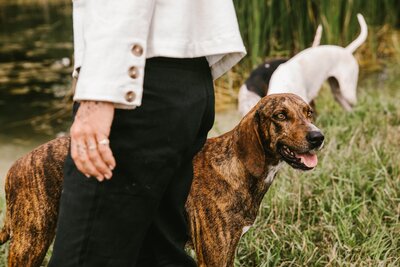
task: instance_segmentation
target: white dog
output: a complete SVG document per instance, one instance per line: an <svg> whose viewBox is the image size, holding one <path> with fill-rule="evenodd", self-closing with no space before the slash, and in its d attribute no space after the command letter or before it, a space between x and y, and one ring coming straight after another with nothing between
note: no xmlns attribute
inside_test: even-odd
<svg viewBox="0 0 400 267"><path fill-rule="evenodd" d="M350 111L357 101L356 95L359 67L357 61L353 55L354 51L365 42L368 32L366 23L362 15L358 14L357 16L361 29L359 36L345 48L339 46L327 45L312 47L304 50L286 62L280 65L271 76L267 94L286 93L293 93L302 97L306 102L311 103L318 93L324 81L328 80L334 97L345 110ZM250 109L241 111L244 116Z"/></svg>
<svg viewBox="0 0 400 267"><path fill-rule="evenodd" d="M268 90L269 83L272 75L277 68L282 64L289 60L289 58L280 58L266 61L255 68L245 82L241 87L239 91L238 100L238 109L240 113L244 116L249 110L257 104L259 100L267 94ZM320 24L317 28L312 47L318 46L320 43L322 32L322 27Z"/></svg>

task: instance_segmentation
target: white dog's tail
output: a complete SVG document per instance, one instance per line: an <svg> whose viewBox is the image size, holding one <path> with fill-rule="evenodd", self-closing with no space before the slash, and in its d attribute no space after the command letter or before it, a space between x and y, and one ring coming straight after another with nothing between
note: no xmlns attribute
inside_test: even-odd
<svg viewBox="0 0 400 267"><path fill-rule="evenodd" d="M320 42L322 34L322 26L320 23L317 28L315 36L313 42L312 47L315 47L320 45Z"/></svg>
<svg viewBox="0 0 400 267"><path fill-rule="evenodd" d="M367 24L366 23L364 18L361 14L357 14L357 16L361 29L361 31L358 37L346 47L346 50L351 51L349 52L354 53L355 50L364 43L367 38L368 32Z"/></svg>

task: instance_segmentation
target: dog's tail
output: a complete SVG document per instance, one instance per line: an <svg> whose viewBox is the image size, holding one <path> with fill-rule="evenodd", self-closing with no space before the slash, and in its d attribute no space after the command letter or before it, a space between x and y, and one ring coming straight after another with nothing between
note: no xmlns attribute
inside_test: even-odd
<svg viewBox="0 0 400 267"><path fill-rule="evenodd" d="M368 32L368 30L366 22L364 18L361 14L357 14L357 16L361 29L361 31L358 37L346 47L346 50L350 51L348 52L354 53L355 50L364 43L367 38Z"/></svg>
<svg viewBox="0 0 400 267"><path fill-rule="evenodd" d="M7 213L6 215L4 225L0 232L0 245L3 244L9 240L10 236L9 230L9 226L7 217Z"/></svg>
<svg viewBox="0 0 400 267"><path fill-rule="evenodd" d="M317 28L315 36L313 42L312 47L315 47L320 45L320 42L322 34L322 29L323 29L321 24L319 24Z"/></svg>

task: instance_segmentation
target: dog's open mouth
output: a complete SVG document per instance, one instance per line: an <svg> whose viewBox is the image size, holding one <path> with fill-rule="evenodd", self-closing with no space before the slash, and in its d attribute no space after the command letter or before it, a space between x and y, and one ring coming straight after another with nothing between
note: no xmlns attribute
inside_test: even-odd
<svg viewBox="0 0 400 267"><path fill-rule="evenodd" d="M285 145L279 145L278 150L284 161L285 161L291 166L296 169L309 170L313 169L317 164L318 162L318 158L314 150L309 151L300 153L301 152L297 152Z"/></svg>

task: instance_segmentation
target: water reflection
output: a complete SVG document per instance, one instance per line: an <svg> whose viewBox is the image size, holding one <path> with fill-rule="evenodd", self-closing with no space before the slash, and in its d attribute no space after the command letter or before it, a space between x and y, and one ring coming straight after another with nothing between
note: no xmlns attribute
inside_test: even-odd
<svg viewBox="0 0 400 267"><path fill-rule="evenodd" d="M41 2L34 4L17 4L10 1L5 2L0 0L0 177L3 178L10 164L18 157L42 142L53 138L55 134L66 129L69 119L65 108L64 97L69 92L72 57L72 32L71 1L63 1L56 3Z"/></svg>
<svg viewBox="0 0 400 267"><path fill-rule="evenodd" d="M22 5L4 3L0 4L0 129L1 135L11 135L17 138L29 138L38 134L53 134L52 127L46 127L45 123L40 124L40 118L36 118L47 113L51 108L57 108L57 104L67 93L69 88L72 56L72 33L71 6L70 2L56 4L50 3ZM62 129L61 121L54 120L51 126L56 126L56 131Z"/></svg>

